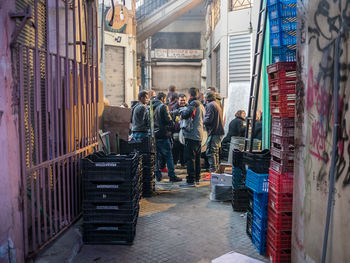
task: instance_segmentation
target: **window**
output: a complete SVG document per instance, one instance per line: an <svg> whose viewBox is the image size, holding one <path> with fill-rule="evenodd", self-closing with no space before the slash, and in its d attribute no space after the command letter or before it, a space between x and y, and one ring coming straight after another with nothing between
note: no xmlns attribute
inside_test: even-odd
<svg viewBox="0 0 350 263"><path fill-rule="evenodd" d="M253 2L253 0L231 0L231 11L233 11L249 8L252 6Z"/></svg>

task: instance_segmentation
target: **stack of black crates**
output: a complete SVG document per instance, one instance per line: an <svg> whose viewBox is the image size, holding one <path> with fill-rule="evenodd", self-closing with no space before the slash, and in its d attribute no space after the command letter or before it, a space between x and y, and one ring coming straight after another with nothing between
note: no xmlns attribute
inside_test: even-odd
<svg viewBox="0 0 350 263"><path fill-rule="evenodd" d="M143 161L142 184L142 197L151 197L155 189L155 179L156 161L155 154L156 150L154 138L149 137L142 140L141 142L132 140L128 142L122 141L120 143L120 152L123 154L128 154L134 152L138 152L142 155Z"/></svg>
<svg viewBox="0 0 350 263"><path fill-rule="evenodd" d="M248 190L245 185L245 170L243 166L243 152L240 151L236 149L234 149L232 155L232 204L233 210L239 212L243 212L247 210L248 206Z"/></svg>
<svg viewBox="0 0 350 263"><path fill-rule="evenodd" d="M90 155L81 160L83 184L83 242L90 244L132 244L136 231L136 227L139 211L139 204L140 196L142 157L137 153L126 155L117 155L111 154L109 155L99 152Z"/></svg>

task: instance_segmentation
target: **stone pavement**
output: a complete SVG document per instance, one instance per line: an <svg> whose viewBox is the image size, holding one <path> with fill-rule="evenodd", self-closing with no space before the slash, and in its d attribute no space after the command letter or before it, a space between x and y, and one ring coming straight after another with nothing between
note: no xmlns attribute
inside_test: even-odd
<svg viewBox="0 0 350 263"><path fill-rule="evenodd" d="M171 190L167 190L169 185L165 183L157 186L158 192L154 197L141 200L140 206L141 208L137 226L136 237L132 246L101 245L84 245L78 255L74 258L73 263L110 263L167 262L171 263L176 262L197 263L208 262L232 250L263 261L268 262L267 258L259 255L246 234L246 219L242 217L241 213L233 212L231 202L214 202L209 200L209 194L210 190L208 182L202 182L200 186L195 188L181 188L175 183Z"/></svg>

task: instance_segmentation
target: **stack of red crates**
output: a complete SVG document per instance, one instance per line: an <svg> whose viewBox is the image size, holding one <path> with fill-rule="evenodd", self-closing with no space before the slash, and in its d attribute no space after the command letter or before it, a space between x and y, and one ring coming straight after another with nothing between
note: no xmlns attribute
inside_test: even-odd
<svg viewBox="0 0 350 263"><path fill-rule="evenodd" d="M280 62L268 66L270 98L270 105L272 118L271 133L271 162L269 176L269 193L267 235L267 254L272 262L291 262L292 212L293 190L294 141L294 124L295 102L296 96L295 92L296 84L296 62Z"/></svg>

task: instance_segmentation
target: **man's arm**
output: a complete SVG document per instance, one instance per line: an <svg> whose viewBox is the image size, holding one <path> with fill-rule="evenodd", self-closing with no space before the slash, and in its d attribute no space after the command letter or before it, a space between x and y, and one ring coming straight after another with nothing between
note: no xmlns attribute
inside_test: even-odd
<svg viewBox="0 0 350 263"><path fill-rule="evenodd" d="M203 122L205 126L210 127L212 124L214 117L214 110L212 105L208 104L207 103L205 110L205 114Z"/></svg>
<svg viewBox="0 0 350 263"><path fill-rule="evenodd" d="M164 105L163 105L161 109L162 110L161 114L162 112L162 119L166 125L171 125L171 126L173 125L173 121L171 116L169 112L168 106Z"/></svg>

